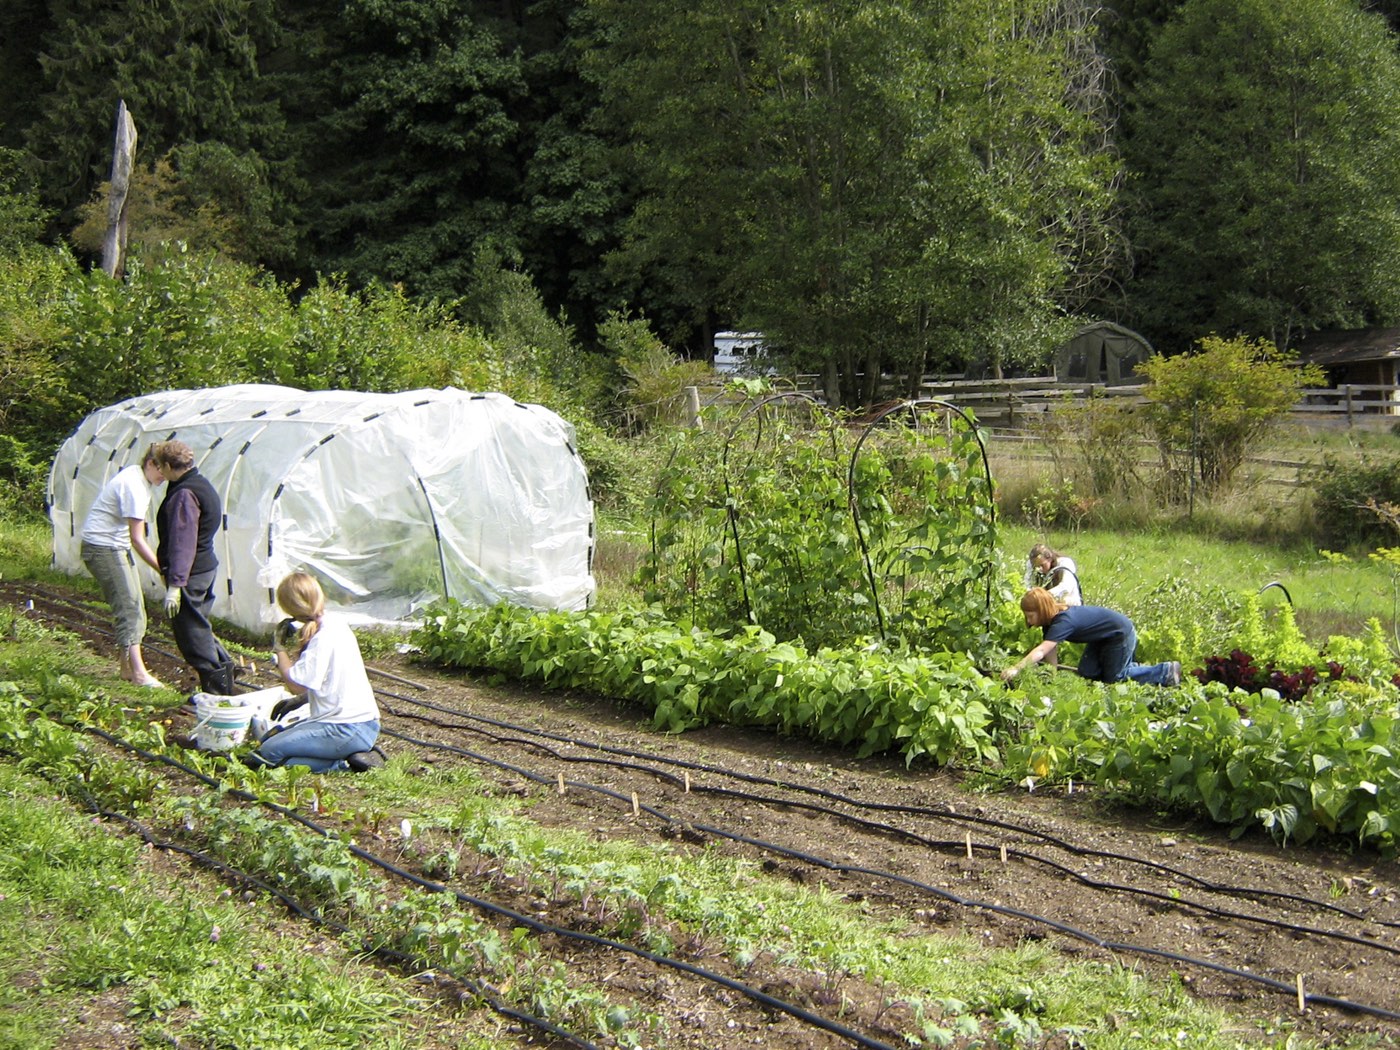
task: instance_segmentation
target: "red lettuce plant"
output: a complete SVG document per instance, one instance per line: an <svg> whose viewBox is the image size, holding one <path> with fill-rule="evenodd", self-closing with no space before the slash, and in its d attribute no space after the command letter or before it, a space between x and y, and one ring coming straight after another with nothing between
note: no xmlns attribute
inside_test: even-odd
<svg viewBox="0 0 1400 1050"><path fill-rule="evenodd" d="M1315 667L1305 666L1292 673L1283 671L1271 664L1261 669L1250 655L1237 648L1227 656L1207 656L1203 667L1192 672L1201 683L1219 682L1255 695L1266 687L1276 690L1285 701L1295 702L1303 699L1322 678ZM1345 677L1345 669L1335 661L1328 661L1326 668L1327 679L1336 681Z"/></svg>

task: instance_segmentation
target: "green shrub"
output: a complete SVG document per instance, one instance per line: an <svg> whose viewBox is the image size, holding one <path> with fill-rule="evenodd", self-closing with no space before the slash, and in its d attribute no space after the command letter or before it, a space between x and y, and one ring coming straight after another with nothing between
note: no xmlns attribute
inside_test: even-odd
<svg viewBox="0 0 1400 1050"><path fill-rule="evenodd" d="M411 638L427 659L457 667L493 670L553 688L586 690L634 702L650 710L655 729L676 733L711 723L760 726L858 749L858 757L897 750L910 764L916 760L974 765L997 761L993 733L1005 693L998 678L983 676L965 653L914 653L876 649L813 649L781 641L753 626L729 635L684 627L659 619L653 611L539 613L505 605L476 610L449 599L429 607Z"/></svg>
<svg viewBox="0 0 1400 1050"><path fill-rule="evenodd" d="M1317 366L1298 367L1270 343L1243 338L1227 339L1212 335L1199 340L1196 351L1174 357L1151 357L1138 370L1150 381L1143 394L1150 400L1147 416L1155 432L1169 479L1177 475L1171 465L1184 451L1206 494L1225 491L1244 460L1297 401L1300 388L1321 384L1324 375ZM1179 499L1186 490L1178 477L1167 494Z"/></svg>
<svg viewBox="0 0 1400 1050"><path fill-rule="evenodd" d="M685 389L714 379L713 371L706 363L680 360L655 336L645 318L633 318L614 312L599 327L599 341L616 362L626 379L622 392L622 407L631 426L640 429L659 423L682 424L688 422Z"/></svg>
<svg viewBox="0 0 1400 1050"><path fill-rule="evenodd" d="M627 442L586 419L572 420L576 433L577 449L587 468L591 494L596 504L628 516L640 510L650 495L649 487L656 471L644 466L639 469L639 459L644 465L647 458L660 448L655 445L641 446Z"/></svg>
<svg viewBox="0 0 1400 1050"><path fill-rule="evenodd" d="M1069 402L1046 413L1036 428L1066 485L1073 487L1082 502L1088 497L1121 497L1141 489L1145 484L1139 466L1145 435L1143 416L1135 405L1103 396L1092 396L1086 400Z"/></svg>
<svg viewBox="0 0 1400 1050"><path fill-rule="evenodd" d="M1396 543L1395 529L1367 506L1367 502L1400 504L1400 461L1378 462L1364 460L1355 463L1328 456L1312 478L1313 494L1313 511L1321 541L1331 549L1350 549L1361 546L1374 547Z"/></svg>

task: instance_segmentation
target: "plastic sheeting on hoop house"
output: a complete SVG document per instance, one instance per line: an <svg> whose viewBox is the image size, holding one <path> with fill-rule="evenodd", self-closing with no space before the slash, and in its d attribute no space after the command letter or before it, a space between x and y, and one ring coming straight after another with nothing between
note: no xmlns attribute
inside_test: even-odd
<svg viewBox="0 0 1400 1050"><path fill-rule="evenodd" d="M592 597L593 508L584 466L575 449L572 426L551 411L497 394L475 394L453 389L374 394L337 391L307 392L280 386L244 385L143 395L91 413L62 446L51 470L48 495L56 569L80 573L81 525L102 484L154 442L177 438L193 448L197 465L224 500L224 523L214 542L220 565L213 615L253 630L278 620L273 589L285 573L304 568L320 578L331 606L362 622L410 620L423 605L445 595L476 606L505 602L540 609L583 609ZM141 566L149 595L163 593L155 574ZM152 492L151 533L164 485Z"/></svg>

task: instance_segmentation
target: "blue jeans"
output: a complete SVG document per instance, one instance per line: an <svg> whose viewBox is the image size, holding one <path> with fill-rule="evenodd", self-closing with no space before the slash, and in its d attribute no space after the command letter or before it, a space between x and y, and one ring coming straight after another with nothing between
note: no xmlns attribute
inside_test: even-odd
<svg viewBox="0 0 1400 1050"><path fill-rule="evenodd" d="M1109 683L1130 680L1138 683L1163 686L1171 684L1172 667L1170 662L1154 664L1140 664L1133 662L1137 641L1135 631L1129 630L1123 638L1115 641L1093 642L1086 643L1077 671L1080 676L1093 680Z"/></svg>
<svg viewBox="0 0 1400 1050"><path fill-rule="evenodd" d="M351 754L372 748L378 736L380 723L377 719L354 723L301 721L268 735L259 745L256 758L266 765L302 765L317 773L348 770L345 759Z"/></svg>

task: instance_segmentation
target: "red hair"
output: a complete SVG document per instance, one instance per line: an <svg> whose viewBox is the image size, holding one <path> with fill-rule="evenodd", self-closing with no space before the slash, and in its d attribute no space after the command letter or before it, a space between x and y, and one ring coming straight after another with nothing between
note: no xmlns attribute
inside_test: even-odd
<svg viewBox="0 0 1400 1050"><path fill-rule="evenodd" d="M1044 588L1036 587L1029 590L1024 594L1020 602L1020 607L1023 613L1033 611L1037 613L1042 625L1048 624L1053 617L1068 608L1066 604L1058 601Z"/></svg>

